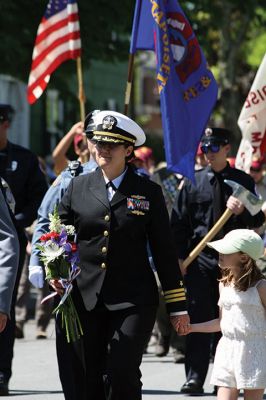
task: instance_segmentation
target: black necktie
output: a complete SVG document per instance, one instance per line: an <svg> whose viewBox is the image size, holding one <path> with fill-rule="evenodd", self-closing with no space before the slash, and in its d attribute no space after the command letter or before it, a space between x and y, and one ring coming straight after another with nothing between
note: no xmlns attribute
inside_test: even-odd
<svg viewBox="0 0 266 400"><path fill-rule="evenodd" d="M117 191L117 189L115 185L114 185L112 181L109 181L106 185L106 187L107 189L111 187L114 191Z"/></svg>
<svg viewBox="0 0 266 400"><path fill-rule="evenodd" d="M224 211L225 207L224 203L225 203L224 195L223 190L223 178L220 174L216 173L214 173L212 187L213 185L213 220L214 224L216 223L221 216ZM224 236L223 235L222 230L217 234L218 235L214 238L217 239Z"/></svg>

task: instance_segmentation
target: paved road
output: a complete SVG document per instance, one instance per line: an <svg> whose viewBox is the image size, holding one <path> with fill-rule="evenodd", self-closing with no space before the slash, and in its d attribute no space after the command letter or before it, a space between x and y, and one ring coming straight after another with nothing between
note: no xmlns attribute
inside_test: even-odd
<svg viewBox="0 0 266 400"><path fill-rule="evenodd" d="M58 375L55 350L55 335L53 321L48 328L48 340L36 340L34 323L31 320L26 326L25 335L25 339L16 340L13 370L13 375L10 382L10 396L14 396L18 400L63 400L64 398L62 393ZM183 364L174 364L170 355L161 359L150 353L144 356L141 368L143 376L143 400L188 400L190 397L179 394L178 390L184 382L185 377ZM212 400L216 398L211 394L212 388L206 383L204 396L198 396L197 399L205 398L204 399ZM210 382L208 377L207 382Z"/></svg>

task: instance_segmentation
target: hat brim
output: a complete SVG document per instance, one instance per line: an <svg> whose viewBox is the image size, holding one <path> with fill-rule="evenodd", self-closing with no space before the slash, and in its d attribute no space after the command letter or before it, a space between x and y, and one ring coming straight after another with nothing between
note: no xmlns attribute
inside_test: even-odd
<svg viewBox="0 0 266 400"><path fill-rule="evenodd" d="M210 138L204 138L201 140L201 144L211 144L209 145L214 144L225 145L229 143L228 140L214 137Z"/></svg>
<svg viewBox="0 0 266 400"><path fill-rule="evenodd" d="M116 134L108 132L109 133L103 132L94 132L92 138L91 136L91 140L92 140L109 143L122 144L126 144L130 145L135 146L135 140L119 134Z"/></svg>
<svg viewBox="0 0 266 400"><path fill-rule="evenodd" d="M237 253L239 250L234 246L227 240L223 238L224 239L216 240L218 241L209 242L207 243L208 247L210 247L222 254L230 254Z"/></svg>

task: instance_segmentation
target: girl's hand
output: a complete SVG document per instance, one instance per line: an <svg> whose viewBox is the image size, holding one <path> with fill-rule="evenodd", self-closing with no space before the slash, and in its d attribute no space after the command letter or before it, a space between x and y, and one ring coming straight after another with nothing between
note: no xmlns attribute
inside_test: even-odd
<svg viewBox="0 0 266 400"><path fill-rule="evenodd" d="M56 292L61 296L64 294L64 289L62 285L58 279L51 279L49 282L49 283Z"/></svg>

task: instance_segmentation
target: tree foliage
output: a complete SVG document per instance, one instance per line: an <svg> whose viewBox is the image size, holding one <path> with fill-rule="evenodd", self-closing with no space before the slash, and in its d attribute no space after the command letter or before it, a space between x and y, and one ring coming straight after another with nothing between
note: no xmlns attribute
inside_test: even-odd
<svg viewBox="0 0 266 400"><path fill-rule="evenodd" d="M207 59L211 66L215 66L215 69L220 90L220 99L218 106L221 122L236 131L237 129L237 121L241 107L248 92L256 71L266 50L265 41L262 43L265 33L266 15L265 4L265 0L198 0L193 2L185 1L183 5L206 55Z"/></svg>

